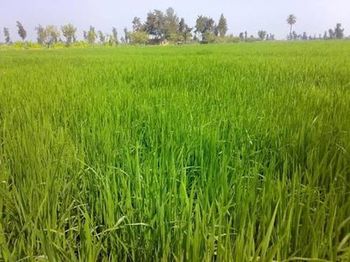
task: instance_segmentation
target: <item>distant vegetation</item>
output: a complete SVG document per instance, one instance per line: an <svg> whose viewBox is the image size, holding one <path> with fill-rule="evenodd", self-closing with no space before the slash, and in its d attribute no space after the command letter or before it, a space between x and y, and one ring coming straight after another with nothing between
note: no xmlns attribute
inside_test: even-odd
<svg viewBox="0 0 350 262"><path fill-rule="evenodd" d="M110 34L97 30L92 26L87 30L83 32L83 39L78 39L77 34L77 28L71 24L64 25L60 28L53 25L48 25L44 27L39 25L35 28L37 35L37 43L39 46L29 42L25 42L25 45L17 43L15 46L37 47L44 46L49 47L54 46L82 46L99 44L99 45L114 46L120 44L135 44L139 45L154 44L162 44L215 43L230 43L243 42L266 41L275 40L275 35L262 29L256 32L256 36L247 32L241 32L237 37L231 34L227 35L228 29L227 20L222 13L217 22L213 18L203 15L199 15L194 26L190 26L186 23L184 18L180 18L176 13L174 9L170 7L164 12L160 10L154 10L148 13L144 22L138 17L134 17L132 21L132 29L125 28L120 38L115 27ZM299 33L293 30L293 26L297 23L297 17L292 14L287 17L287 22L290 26L290 31L286 38L289 40L344 39L344 30L341 24L337 23L334 29L332 28L319 35L309 35L305 32ZM24 43L27 37L27 32L21 22L17 21L18 34ZM9 29L3 28L4 42L7 46L12 44Z"/></svg>

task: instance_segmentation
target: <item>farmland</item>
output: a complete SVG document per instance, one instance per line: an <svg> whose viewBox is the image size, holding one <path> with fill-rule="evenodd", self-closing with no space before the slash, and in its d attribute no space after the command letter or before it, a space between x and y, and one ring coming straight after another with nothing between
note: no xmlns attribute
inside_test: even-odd
<svg viewBox="0 0 350 262"><path fill-rule="evenodd" d="M350 252L350 42L343 41L293 43L273 42L230 45L96 48L39 50L0 50L0 260L99 261L215 261L304 261L349 261Z"/></svg>

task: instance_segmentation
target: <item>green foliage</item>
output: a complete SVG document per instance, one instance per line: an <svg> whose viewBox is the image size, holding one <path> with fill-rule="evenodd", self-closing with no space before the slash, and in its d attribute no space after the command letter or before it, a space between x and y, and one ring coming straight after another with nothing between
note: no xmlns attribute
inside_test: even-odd
<svg viewBox="0 0 350 262"><path fill-rule="evenodd" d="M53 45L58 43L60 35L60 32L56 26L50 25L44 27L40 25L38 25L35 29L37 33L37 43L40 45L44 45L48 47L52 47ZM66 33L64 30L64 34Z"/></svg>
<svg viewBox="0 0 350 262"><path fill-rule="evenodd" d="M10 44L9 49L39 49L43 47L39 44L31 42L26 42L26 43L19 41L14 42L11 46Z"/></svg>
<svg viewBox="0 0 350 262"><path fill-rule="evenodd" d="M75 27L71 24L69 24L62 26L61 29L63 35L66 39L66 45L68 46L72 44L72 43L76 41L76 34L77 28Z"/></svg>
<svg viewBox="0 0 350 262"><path fill-rule="evenodd" d="M335 38L339 39L343 39L344 37L344 29L342 27L341 23L337 23L336 26L335 30L334 31Z"/></svg>
<svg viewBox="0 0 350 262"><path fill-rule="evenodd" d="M50 47L53 45L58 43L60 36L60 32L58 28L56 26L52 25L49 25L45 27L43 33L44 39L43 37L44 43L44 44Z"/></svg>
<svg viewBox="0 0 350 262"><path fill-rule="evenodd" d="M164 18L164 36L166 40L172 41L177 34L178 33L179 23L180 21L173 8L172 9L171 7L166 10Z"/></svg>
<svg viewBox="0 0 350 262"><path fill-rule="evenodd" d="M105 44L106 40L106 37L102 31L98 31L98 34L99 40L102 45Z"/></svg>
<svg viewBox="0 0 350 262"><path fill-rule="evenodd" d="M138 17L134 17L133 21L132 22L133 32L137 32L143 30L144 28L142 24L141 19Z"/></svg>
<svg viewBox="0 0 350 262"><path fill-rule="evenodd" d="M39 25L35 28L35 29L37 33L37 43L41 45L43 45L45 41L45 28L43 26Z"/></svg>
<svg viewBox="0 0 350 262"><path fill-rule="evenodd" d="M130 33L129 33L127 28L124 28L123 32L124 30L124 41L127 45L130 41L129 36Z"/></svg>
<svg viewBox="0 0 350 262"><path fill-rule="evenodd" d="M18 31L19 36L21 37L23 41L24 41L27 36L27 33L25 29L24 28L24 27L21 22L17 21L16 23Z"/></svg>
<svg viewBox="0 0 350 262"><path fill-rule="evenodd" d="M5 41L6 44L10 44L11 42L9 30L8 28L4 27L3 30Z"/></svg>
<svg viewBox="0 0 350 262"><path fill-rule="evenodd" d="M241 41L242 40L238 37L236 37L232 35L227 35L229 36L220 37L216 37L215 39L215 43L237 43Z"/></svg>
<svg viewBox="0 0 350 262"><path fill-rule="evenodd" d="M178 35L180 35L181 39L181 41L184 41L185 43L192 37L191 30L192 32L192 28L187 25L184 19L185 18L181 18L180 22L179 23L178 31Z"/></svg>
<svg viewBox="0 0 350 262"><path fill-rule="evenodd" d="M129 33L130 43L133 44L147 44L149 37L147 33L142 31L137 31Z"/></svg>
<svg viewBox="0 0 350 262"><path fill-rule="evenodd" d="M227 24L227 19L223 16L225 15L221 14L217 27L217 29L219 36L224 37L226 34L228 29Z"/></svg>
<svg viewBox="0 0 350 262"><path fill-rule="evenodd" d="M292 14L291 14L287 17L287 21L286 19L287 23L291 26L290 27L289 39L293 39L292 35L293 25L296 24L297 20L296 16Z"/></svg>
<svg viewBox="0 0 350 262"><path fill-rule="evenodd" d="M97 34L94 27L92 26L90 26L89 30L86 34L86 39L87 41L90 45L95 44L96 38L97 38Z"/></svg>
<svg viewBox="0 0 350 262"><path fill-rule="evenodd" d="M196 21L195 32L196 33L200 35L202 42L212 42L215 37L213 36L215 36L214 32L216 28L215 25L215 21L211 18L206 16L200 15L197 19Z"/></svg>
<svg viewBox="0 0 350 262"><path fill-rule="evenodd" d="M160 43L164 40L171 42L187 42L190 38L192 29L185 22L184 18L179 19L173 8L169 7L164 13L159 10L154 10L148 13L145 23L142 23L140 17L134 17L132 23L133 33L143 32L148 34L149 43ZM134 37L143 37L144 34L135 34ZM136 42L131 40L131 44Z"/></svg>
<svg viewBox="0 0 350 262"><path fill-rule="evenodd" d="M156 39L164 39L166 34L165 29L165 16L163 12L159 10L152 10L154 11L148 13L144 27L144 31Z"/></svg>
<svg viewBox="0 0 350 262"><path fill-rule="evenodd" d="M350 77L349 42L295 42L291 43L263 42L250 44L194 46L98 48L47 50L1 50L0 58L0 260L15 261L349 261L350 203L350 106Z"/></svg>
<svg viewBox="0 0 350 262"><path fill-rule="evenodd" d="M267 33L267 32L263 30L259 30L258 32L258 36L261 41L262 39L262 41L266 39Z"/></svg>
<svg viewBox="0 0 350 262"><path fill-rule="evenodd" d="M85 41L77 41L73 43L72 44L70 47L81 48L85 48L89 47L89 44Z"/></svg>
<svg viewBox="0 0 350 262"><path fill-rule="evenodd" d="M113 42L114 45L118 45L119 44L118 35L118 34L117 30L114 26L112 30L112 35L109 40Z"/></svg>

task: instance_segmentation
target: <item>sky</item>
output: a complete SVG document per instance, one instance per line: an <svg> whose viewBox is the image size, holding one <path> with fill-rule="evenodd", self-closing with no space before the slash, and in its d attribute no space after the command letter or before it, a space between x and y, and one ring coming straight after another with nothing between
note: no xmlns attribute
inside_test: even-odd
<svg viewBox="0 0 350 262"><path fill-rule="evenodd" d="M297 23L294 30L299 33L306 32L312 35L322 33L330 28L334 28L337 22L342 23L346 36L350 35L350 0L215 0L149 0L145 1L137 0L120 1L116 0L0 0L0 42L5 40L2 33L2 27L9 27L12 40L19 40L16 28L16 20L21 21L27 31L29 40L35 40L35 27L39 24L60 26L67 23L73 23L78 29L78 38L82 38L82 31L88 29L90 25L106 33L110 33L113 27L117 28L121 37L124 26L130 28L133 17L138 16L144 21L148 11L155 9L164 10L169 7L173 7L179 17L184 17L189 26L194 26L197 15L208 15L217 21L222 12L228 20L229 33L236 35L244 31L254 35L261 29L274 34L279 39L284 39L290 30L285 20L289 14L294 14L297 18Z"/></svg>

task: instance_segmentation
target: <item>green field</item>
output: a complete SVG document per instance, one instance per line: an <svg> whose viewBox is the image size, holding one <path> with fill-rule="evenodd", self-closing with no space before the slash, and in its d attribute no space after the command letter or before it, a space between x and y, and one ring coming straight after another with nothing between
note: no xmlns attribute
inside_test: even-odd
<svg viewBox="0 0 350 262"><path fill-rule="evenodd" d="M331 42L261 43L225 45L149 47L129 47L41 50L0 50L0 261L159 261L350 261L350 42Z"/></svg>

